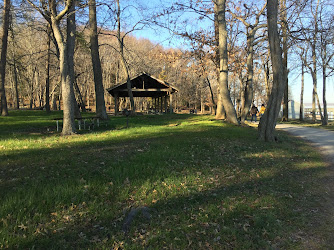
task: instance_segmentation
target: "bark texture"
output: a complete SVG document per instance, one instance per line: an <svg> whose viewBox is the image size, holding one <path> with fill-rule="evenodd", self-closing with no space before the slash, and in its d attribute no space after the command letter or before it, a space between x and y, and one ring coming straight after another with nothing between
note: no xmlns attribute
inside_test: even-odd
<svg viewBox="0 0 334 250"><path fill-rule="evenodd" d="M91 56L93 68L95 88L96 102L96 115L105 120L108 118L105 105L104 92L101 63L99 52L98 37L97 28L96 5L96 0L89 0L89 16L90 38L90 46Z"/></svg>
<svg viewBox="0 0 334 250"><path fill-rule="evenodd" d="M7 100L6 99L5 87L6 67L7 48L8 46L8 34L9 26L10 18L9 20L10 14L10 0L4 0L3 20L2 29L2 34L1 41L2 45L1 49L0 68L1 84L0 88L1 108L1 115L3 116L7 116L8 114Z"/></svg>
<svg viewBox="0 0 334 250"><path fill-rule="evenodd" d="M51 25L59 50L59 58L61 81L62 94L63 106L63 124L62 135L70 135L75 133L75 129L74 102L74 91L70 76L68 64L68 55L66 42L62 33L60 25L60 20L68 13L71 8L74 1L68 0L66 4L65 9L57 15L56 5L55 0L49 2L51 14L50 17Z"/></svg>
<svg viewBox="0 0 334 250"><path fill-rule="evenodd" d="M76 23L75 16L76 18L75 9L75 5L74 3L71 7L67 16L67 38L66 42L68 59L68 65L69 75L71 83L73 90L72 95L73 105L75 118L81 118L80 108L79 107L75 97L74 89L75 75L74 62L75 42L76 36L75 38L76 28Z"/></svg>
<svg viewBox="0 0 334 250"><path fill-rule="evenodd" d="M281 17L282 28L282 32L283 40L282 38L283 56L283 76L285 83L284 95L283 104L283 114L282 121L288 121L288 112L289 114L288 107L288 101L289 103L288 97L289 93L288 88L288 67L287 69L288 63L288 48L287 39L288 35L287 18L286 4L286 0L281 0L281 10L282 14Z"/></svg>
<svg viewBox="0 0 334 250"><path fill-rule="evenodd" d="M236 112L230 97L230 92L228 88L228 64L227 41L226 18L225 20L226 0L217 0L218 23L219 37L219 57L220 55L219 62L220 67L219 78L219 88L221 99L222 104L226 113L226 118L228 122L235 124L239 124L237 118ZM217 108L217 116L218 114L218 107Z"/></svg>
<svg viewBox="0 0 334 250"><path fill-rule="evenodd" d="M50 112L50 74L50 56L51 38L51 28L48 24L47 33L48 37L47 42L47 54L46 71L45 86L46 84L45 95L45 108L46 112Z"/></svg>
<svg viewBox="0 0 334 250"><path fill-rule="evenodd" d="M266 110L260 121L258 129L259 137L260 140L269 141L275 141L275 137L274 132L277 120L280 110L281 103L285 86L285 82L283 74L282 53L280 45L280 40L278 32L277 24L278 2L277 0L267 0L267 11L268 33L273 73L273 85L270 97L269 98Z"/></svg>

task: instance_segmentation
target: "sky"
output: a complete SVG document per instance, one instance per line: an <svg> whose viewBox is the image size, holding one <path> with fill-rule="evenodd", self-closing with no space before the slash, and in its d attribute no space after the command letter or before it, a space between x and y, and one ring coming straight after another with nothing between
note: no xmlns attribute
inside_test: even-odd
<svg viewBox="0 0 334 250"><path fill-rule="evenodd" d="M163 11L163 5L175 4L176 0L167 0L163 1L159 0L151 0L149 1L143 0L136 1L137 6L144 6L146 10L140 10L135 6L126 1L121 1L121 7L125 8L123 15L123 29L130 29L131 25L129 20L136 22L145 16L146 11L155 13ZM184 48L185 44L183 40L166 29L160 27L148 26L146 25L145 27L132 33L135 36L139 38L145 38L151 40L152 42L160 44L167 48ZM300 69L294 69L289 75L289 81L290 95L296 102L300 102L301 80L300 73ZM185 28L188 29L194 29L194 23L195 27L204 29L212 25L212 21L204 20L199 21L198 16L196 16L192 13L188 13L178 19L179 24L185 19L190 20L193 25ZM312 103L312 91L313 87L311 75L305 72L304 103ZM327 103L334 103L334 77L329 77L327 80ZM318 76L318 93L321 104L322 102L322 79L321 72L319 69ZM287 64L292 65L296 63L292 61ZM180 4L181 0L176 2ZM289 57L293 60L293 57Z"/></svg>
<svg viewBox="0 0 334 250"><path fill-rule="evenodd" d="M301 84L301 77L294 74L290 75L289 76L289 83L290 91L293 97L294 101L299 102L300 102ZM312 78L310 74L306 73L304 77L304 103L312 104L312 99L313 83ZM328 104L332 104L333 107L334 105L334 77L329 77L328 79L327 77L326 99ZM323 99L323 88L322 75L318 75L318 81L317 87L319 99L322 105Z"/></svg>

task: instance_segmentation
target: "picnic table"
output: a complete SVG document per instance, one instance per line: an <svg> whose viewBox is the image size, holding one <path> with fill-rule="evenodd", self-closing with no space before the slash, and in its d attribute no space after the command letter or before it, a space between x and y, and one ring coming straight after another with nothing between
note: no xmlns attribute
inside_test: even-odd
<svg viewBox="0 0 334 250"><path fill-rule="evenodd" d="M75 118L75 122L76 120L78 124L78 128L79 130L84 129L86 129L87 126L89 131L90 130L94 129L96 122L96 126L99 127L100 125L100 120L101 118L97 116L93 116L95 117L85 117ZM61 121L64 119L62 118L54 118L53 120L57 121L56 122L57 131L61 130L60 129L59 125L59 121ZM106 125L107 127L107 124Z"/></svg>

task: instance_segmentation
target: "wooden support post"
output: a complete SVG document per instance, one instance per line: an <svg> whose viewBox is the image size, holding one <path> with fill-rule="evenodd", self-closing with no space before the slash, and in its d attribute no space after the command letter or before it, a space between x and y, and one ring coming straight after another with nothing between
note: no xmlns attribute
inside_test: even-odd
<svg viewBox="0 0 334 250"><path fill-rule="evenodd" d="M160 100L160 112L163 113L163 98L161 95Z"/></svg>
<svg viewBox="0 0 334 250"><path fill-rule="evenodd" d="M57 133L59 130L59 121L57 119L56 123L57 127Z"/></svg>
<svg viewBox="0 0 334 250"><path fill-rule="evenodd" d="M171 93L169 95L169 112L172 113L173 113L173 107L172 103L173 101L173 97Z"/></svg>
<svg viewBox="0 0 334 250"><path fill-rule="evenodd" d="M165 111L164 111L167 115L167 94L164 98L164 107Z"/></svg>
<svg viewBox="0 0 334 250"><path fill-rule="evenodd" d="M155 96L154 101L154 113L158 112L157 111L157 99Z"/></svg>
<svg viewBox="0 0 334 250"><path fill-rule="evenodd" d="M81 120L78 120L78 127L80 131L81 129Z"/></svg>
<svg viewBox="0 0 334 250"><path fill-rule="evenodd" d="M119 107L118 106L119 99L118 94L119 93L115 93L114 100L115 104L114 108L115 106L115 117L117 115Z"/></svg>

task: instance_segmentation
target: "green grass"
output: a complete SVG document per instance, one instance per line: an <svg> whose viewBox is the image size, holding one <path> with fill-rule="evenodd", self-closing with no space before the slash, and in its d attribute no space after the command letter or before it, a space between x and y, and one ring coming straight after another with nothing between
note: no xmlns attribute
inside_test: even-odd
<svg viewBox="0 0 334 250"><path fill-rule="evenodd" d="M263 143L256 140L257 133L255 129L234 126L214 120L212 116L182 115L138 116L129 118L129 128L126 128L126 117L111 117L107 127L103 126L93 131L84 130L71 137L61 137L55 130L55 123L52 119L62 115L57 112L48 115L41 111L12 111L9 117L0 117L0 248L35 248L39 249L88 248L162 249L235 248L241 249L258 248L297 248L302 246L301 232L308 234L309 224L321 216L313 212L322 202L318 195L323 192L320 182L328 173L327 166L321 161L320 156L300 140L291 139L284 134L280 134L280 143ZM140 213L136 215L127 233L122 230L124 222L131 208L144 206L150 209L151 219L147 219Z"/></svg>

